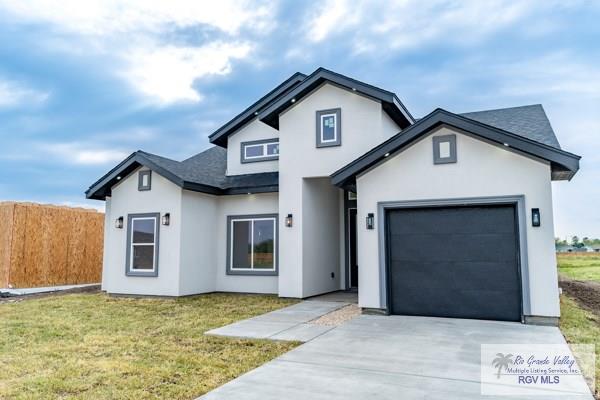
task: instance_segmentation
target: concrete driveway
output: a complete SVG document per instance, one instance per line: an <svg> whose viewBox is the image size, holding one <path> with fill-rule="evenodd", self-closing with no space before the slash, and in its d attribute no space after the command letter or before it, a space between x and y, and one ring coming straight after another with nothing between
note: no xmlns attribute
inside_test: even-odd
<svg viewBox="0 0 600 400"><path fill-rule="evenodd" d="M482 396L480 386L480 345L484 343L565 343L558 328L526 325L515 323L437 318L393 316L373 316L363 315L322 335L309 342L205 395L202 399L291 399L395 399L498 399L503 397ZM591 395L563 395L560 399L592 399ZM532 399L555 398L550 396L531 396ZM506 399L527 398L522 396L507 396Z"/></svg>

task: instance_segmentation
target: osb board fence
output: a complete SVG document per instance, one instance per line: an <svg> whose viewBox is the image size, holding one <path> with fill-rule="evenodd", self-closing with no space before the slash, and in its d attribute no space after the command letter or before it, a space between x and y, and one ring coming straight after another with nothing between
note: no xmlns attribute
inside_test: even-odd
<svg viewBox="0 0 600 400"><path fill-rule="evenodd" d="M101 282L103 244L104 214L94 210L28 203L0 202L0 288L21 288L94 283Z"/></svg>

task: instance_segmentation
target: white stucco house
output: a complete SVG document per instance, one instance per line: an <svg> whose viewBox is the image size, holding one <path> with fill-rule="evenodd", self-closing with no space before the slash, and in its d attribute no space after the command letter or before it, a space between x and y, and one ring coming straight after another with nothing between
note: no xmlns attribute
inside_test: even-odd
<svg viewBox="0 0 600 400"><path fill-rule="evenodd" d="M578 170L580 157L561 149L541 104L460 114L437 109L417 121L394 93L321 68L307 76L297 72L209 136L212 147L181 162L138 150L93 184L85 195L107 203L102 289L113 294L180 296L211 292L270 293L285 297L304 298L332 291L356 288L362 309L382 313L518 321L529 323L557 323L559 308L552 208L552 181L571 179Z"/></svg>

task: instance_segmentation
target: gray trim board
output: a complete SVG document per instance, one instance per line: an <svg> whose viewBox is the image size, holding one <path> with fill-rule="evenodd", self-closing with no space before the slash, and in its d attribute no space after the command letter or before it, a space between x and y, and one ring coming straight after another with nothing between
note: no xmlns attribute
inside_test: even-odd
<svg viewBox="0 0 600 400"><path fill-rule="evenodd" d="M433 150L433 158L434 164L438 164L457 163L457 154L456 135L452 134L453 135L445 135L435 136L432 138ZM441 157L440 151L440 147L441 143L449 143L449 157Z"/></svg>
<svg viewBox="0 0 600 400"><path fill-rule="evenodd" d="M249 141L241 142L240 145L240 161L242 164L249 163L270 161L274 161L279 159L279 153L276 155L264 155L260 157L248 159L246 158L245 151L246 146L275 143L279 143L279 138L273 138L271 139L266 139Z"/></svg>
<svg viewBox="0 0 600 400"><path fill-rule="evenodd" d="M345 89L353 91L367 96L376 100L381 101L383 110L387 113L394 122L403 129L413 123L414 119L395 94L386 90L359 81L334 72L321 67L316 70L299 84L287 93L274 101L262 111L258 114L260 120L276 129L279 129L279 115L287 108L307 95L316 87L325 82L332 82Z"/></svg>
<svg viewBox="0 0 600 400"><path fill-rule="evenodd" d="M356 176L370 168L378 165L386 159L386 154L398 153L419 139L423 135L440 126L444 126L471 134L501 145L505 144L509 147L530 155L549 161L552 169L552 180L558 180L571 179L579 169L580 156L559 149L467 118L438 108L428 115L396 135L354 160L331 175L332 183L337 186L344 187L354 184Z"/></svg>
<svg viewBox="0 0 600 400"><path fill-rule="evenodd" d="M125 272L126 276L145 277L157 277L158 275L159 261L160 225L160 213L140 213L136 214L127 214L127 237L126 242L127 246L126 253L126 268ZM154 255L155 259L154 261L155 267L153 271L145 272L147 271L132 271L130 267L131 261L132 221L135 218L155 218L155 250Z"/></svg>
<svg viewBox="0 0 600 400"><path fill-rule="evenodd" d="M341 128L342 124L341 117L341 108L332 108L334 109L320 110L316 111L316 147L319 148L339 146L342 144L341 139L342 132ZM328 115L335 115L335 120L336 122L335 127L335 141L327 142L322 142L322 117Z"/></svg>
<svg viewBox="0 0 600 400"><path fill-rule="evenodd" d="M379 250L380 305L382 309L386 309L389 313L389 307L387 273L387 258L385 217L387 209L408 208L437 207L450 206L475 205L514 204L517 214L517 233L519 240L519 247L520 275L522 290L522 316L531 315L531 306L529 272L527 253L527 237L526 233L527 221L525 206L525 195L510 195L508 196L476 197L468 198L436 199L405 201L387 201L379 202L377 208L377 213Z"/></svg>
<svg viewBox="0 0 600 400"><path fill-rule="evenodd" d="M138 172L138 191L149 191L151 190L151 186L152 170L144 170ZM146 186L143 184L143 180L146 175L147 177L148 182Z"/></svg>
<svg viewBox="0 0 600 400"><path fill-rule="evenodd" d="M226 275L274 276L278 276L279 266L279 231L278 214L249 214L247 215L228 215L226 220L227 226L226 233L227 231L226 262ZM248 270L232 270L231 267L231 221L239 219L257 219L260 218L274 218L274 230L275 243L274 247L275 255L275 270L266 271L250 269Z"/></svg>

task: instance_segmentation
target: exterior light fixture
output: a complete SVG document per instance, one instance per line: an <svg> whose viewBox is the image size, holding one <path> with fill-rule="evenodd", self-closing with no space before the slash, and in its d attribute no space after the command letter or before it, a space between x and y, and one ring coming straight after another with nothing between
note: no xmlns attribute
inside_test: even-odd
<svg viewBox="0 0 600 400"><path fill-rule="evenodd" d="M170 213L165 213L162 217L162 225L168 226L169 224L170 226Z"/></svg>
<svg viewBox="0 0 600 400"><path fill-rule="evenodd" d="M540 212L539 208L532 208L532 225L533 227L537 227L541 226L541 219Z"/></svg>
<svg viewBox="0 0 600 400"><path fill-rule="evenodd" d="M503 143L503 144L505 147L509 147L511 146L507 143Z"/></svg>
<svg viewBox="0 0 600 400"><path fill-rule="evenodd" d="M356 92L357 90L357 89L353 87L352 90L352 91Z"/></svg>
<svg viewBox="0 0 600 400"><path fill-rule="evenodd" d="M374 214L372 213L368 213L366 219L366 229L370 230L374 229Z"/></svg>
<svg viewBox="0 0 600 400"><path fill-rule="evenodd" d="M293 225L293 218L292 214L288 214L285 219L285 226L288 227L292 227Z"/></svg>
<svg viewBox="0 0 600 400"><path fill-rule="evenodd" d="M295 103L296 101L295 97L294 99L293 97L291 100L291 103Z"/></svg>
<svg viewBox="0 0 600 400"><path fill-rule="evenodd" d="M383 156L385 157L389 157L390 153L387 153Z"/></svg>
<svg viewBox="0 0 600 400"><path fill-rule="evenodd" d="M116 178L117 180L121 180L121 176L117 176Z"/></svg>
<svg viewBox="0 0 600 400"><path fill-rule="evenodd" d="M124 220L123 216L119 216L115 221L115 228L120 229L122 229L123 228Z"/></svg>

